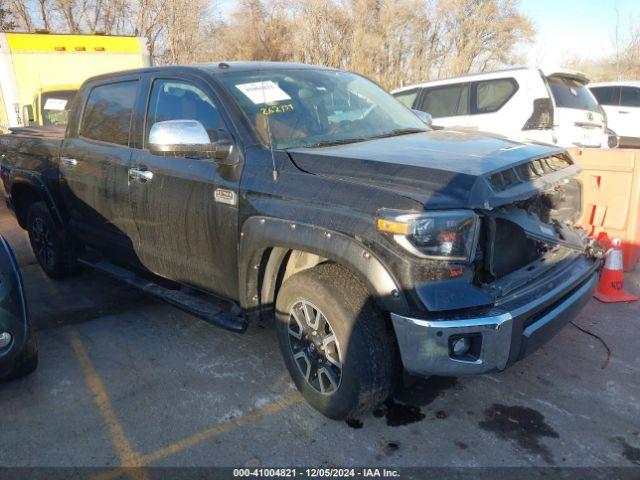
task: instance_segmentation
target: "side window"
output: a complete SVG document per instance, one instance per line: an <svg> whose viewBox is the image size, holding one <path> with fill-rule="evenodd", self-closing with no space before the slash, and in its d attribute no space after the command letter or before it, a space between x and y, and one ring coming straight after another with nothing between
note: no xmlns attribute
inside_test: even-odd
<svg viewBox="0 0 640 480"><path fill-rule="evenodd" d="M620 87L596 87L590 89L600 105L612 105L616 106L619 105L620 93Z"/></svg>
<svg viewBox="0 0 640 480"><path fill-rule="evenodd" d="M411 89L413 90L408 90L395 93L393 96L402 103L409 108L412 108L418 93L418 89Z"/></svg>
<svg viewBox="0 0 640 480"><path fill-rule="evenodd" d="M630 87L621 87L621 100L620 102L621 106L632 107L640 107L640 88Z"/></svg>
<svg viewBox="0 0 640 480"><path fill-rule="evenodd" d="M128 81L97 86L92 89L85 107L80 131L80 135L87 138L122 145L128 145L132 112L136 96L138 81Z"/></svg>
<svg viewBox="0 0 640 480"><path fill-rule="evenodd" d="M425 89L418 109L431 114L434 119L437 118L462 115L468 115L469 84L458 84L456 85L449 85L429 88Z"/></svg>
<svg viewBox="0 0 640 480"><path fill-rule="evenodd" d="M476 82L474 85L475 91L475 102L472 113L475 114L483 114L496 112L501 109L518 90L518 83L512 78L489 80Z"/></svg>
<svg viewBox="0 0 640 480"><path fill-rule="evenodd" d="M159 79L154 81L147 113L146 128L146 138L147 138L152 125L158 122L173 120L197 120L202 124L209 134L211 141L215 141L217 137L217 130L224 128L222 120L212 100L199 88L184 81L169 79Z"/></svg>

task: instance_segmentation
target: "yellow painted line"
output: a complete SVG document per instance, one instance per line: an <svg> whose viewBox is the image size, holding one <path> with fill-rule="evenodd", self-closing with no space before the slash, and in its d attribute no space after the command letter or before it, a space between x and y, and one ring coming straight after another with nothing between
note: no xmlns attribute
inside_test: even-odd
<svg viewBox="0 0 640 480"><path fill-rule="evenodd" d="M69 334L69 340L80 364L83 370L87 385L90 390L103 418L108 430L109 436L115 447L121 463L123 467L139 467L143 466L140 455L133 450L118 419L107 392L88 355L83 343L80 339L77 331L74 329ZM131 475L132 478L148 478L148 472L135 469L128 472L136 475Z"/></svg>
<svg viewBox="0 0 640 480"><path fill-rule="evenodd" d="M261 408L250 411L242 415L185 438L149 454L142 456L142 463L146 465L183 451L211 438L256 421L279 412L293 405L302 402L302 397L298 392L278 400Z"/></svg>
<svg viewBox="0 0 640 480"><path fill-rule="evenodd" d="M243 426L284 410L290 406L302 402L302 398L300 394L296 393L275 401L261 408L249 412L226 422L221 423L215 426L185 438L149 454L140 456L140 466L147 466L151 463L181 452L215 436L225 433L239 427ZM126 474L130 474L136 470L120 467L94 476L91 480L111 480Z"/></svg>

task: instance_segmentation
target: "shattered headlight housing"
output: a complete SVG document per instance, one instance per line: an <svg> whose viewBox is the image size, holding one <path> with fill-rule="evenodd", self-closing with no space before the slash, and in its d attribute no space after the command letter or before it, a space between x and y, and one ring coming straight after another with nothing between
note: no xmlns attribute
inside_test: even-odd
<svg viewBox="0 0 640 480"><path fill-rule="evenodd" d="M408 252L418 257L428 259L471 262L474 257L479 233L479 216L472 211L468 210L458 210L436 211L416 213L387 209L378 210L377 227L379 231L390 234L396 242Z"/></svg>

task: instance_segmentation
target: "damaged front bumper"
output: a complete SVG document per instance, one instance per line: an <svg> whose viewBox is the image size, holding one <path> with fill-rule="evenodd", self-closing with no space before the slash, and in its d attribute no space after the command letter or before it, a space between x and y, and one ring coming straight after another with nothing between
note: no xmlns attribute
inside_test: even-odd
<svg viewBox="0 0 640 480"><path fill-rule="evenodd" d="M414 374L451 376L486 373L503 370L544 344L571 320L589 300L596 286L601 262L582 255L563 266L556 274L551 274L511 294L497 305L486 309L475 309L473 313L439 312L434 318L412 318L391 313L393 324L405 369ZM465 338L467 343L460 348L456 341Z"/></svg>

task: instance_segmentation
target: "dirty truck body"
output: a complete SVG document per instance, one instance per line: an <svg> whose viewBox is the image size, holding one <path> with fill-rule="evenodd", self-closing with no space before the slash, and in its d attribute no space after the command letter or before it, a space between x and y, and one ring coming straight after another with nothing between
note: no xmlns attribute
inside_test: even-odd
<svg viewBox="0 0 640 480"><path fill-rule="evenodd" d="M600 263L591 243L572 226L580 210L580 185L574 177L579 169L563 150L539 144L520 144L498 136L450 130L431 131L406 108L367 79L346 72L294 64L234 63L191 67L162 67L96 77L86 82L72 105L66 134L20 131L0 137L5 197L29 235L40 264L53 278L68 273L76 258L97 267L118 264L107 269L129 283L138 276L158 279L157 288L138 281L150 293L162 291L166 300L190 311L183 289L160 287L170 281L192 293L193 301L202 302L201 292L228 300L234 314L199 315L230 330L243 331L251 321L274 318L282 355L297 387L314 407L332 418L344 418L372 408L389 395L402 369L421 375L462 375L502 371L546 341L569 321L591 296ZM33 224L49 226L47 242Z"/></svg>

